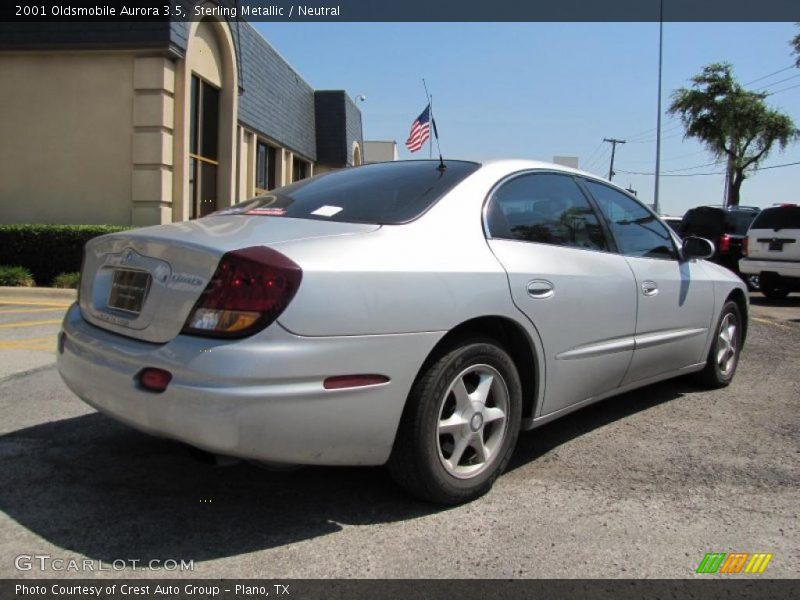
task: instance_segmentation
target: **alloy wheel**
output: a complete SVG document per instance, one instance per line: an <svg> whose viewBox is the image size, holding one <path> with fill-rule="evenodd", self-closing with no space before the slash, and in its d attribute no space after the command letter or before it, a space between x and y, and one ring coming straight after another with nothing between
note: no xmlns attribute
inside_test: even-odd
<svg viewBox="0 0 800 600"><path fill-rule="evenodd" d="M728 312L723 319L718 332L716 361L720 372L723 376L728 376L735 367L737 358L737 321L734 314Z"/></svg>
<svg viewBox="0 0 800 600"><path fill-rule="evenodd" d="M450 384L441 401L436 435L439 458L444 469L451 475L460 479L469 479L485 471L494 460L502 446L508 430L509 395L505 380L497 370L486 364L469 366L458 374Z"/></svg>

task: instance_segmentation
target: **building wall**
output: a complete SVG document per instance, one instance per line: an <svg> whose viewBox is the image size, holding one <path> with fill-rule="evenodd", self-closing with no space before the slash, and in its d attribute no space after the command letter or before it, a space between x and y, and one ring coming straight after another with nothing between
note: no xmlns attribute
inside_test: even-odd
<svg viewBox="0 0 800 600"><path fill-rule="evenodd" d="M255 152L258 139L270 144L278 153L276 185L292 183L293 165L298 159L308 163L307 175L352 164L354 148L361 140L360 112L344 92L340 92L333 126L339 131L341 162L318 164L315 92L250 24L206 21L145 25L126 34L104 24L79 24L61 29L36 25L9 41L0 39L0 118L0 223L97 223L142 226L188 219L191 213L189 193L189 84L193 72L220 89L219 154L217 208L222 208L255 195ZM128 47L138 39L142 46Z"/></svg>
<svg viewBox="0 0 800 600"><path fill-rule="evenodd" d="M242 92L239 98L239 120L243 125L268 139L280 141L286 148L312 162L317 161L314 90L248 22L240 22L231 26L231 33L238 42L241 78L240 85Z"/></svg>
<svg viewBox="0 0 800 600"><path fill-rule="evenodd" d="M131 202L133 143L134 57L131 53L0 53L0 175L0 223L38 223L96 224L111 223L126 224L131 223Z"/></svg>
<svg viewBox="0 0 800 600"><path fill-rule="evenodd" d="M345 92L344 96L345 108L345 127L346 145L348 152L346 166L357 166L354 160L354 152L356 145L358 148L358 157L361 163L363 163L363 141L362 120L361 113L352 99Z"/></svg>
<svg viewBox="0 0 800 600"><path fill-rule="evenodd" d="M397 148L397 143L394 141L364 141L364 162L368 164L370 163L394 161L399 159Z"/></svg>

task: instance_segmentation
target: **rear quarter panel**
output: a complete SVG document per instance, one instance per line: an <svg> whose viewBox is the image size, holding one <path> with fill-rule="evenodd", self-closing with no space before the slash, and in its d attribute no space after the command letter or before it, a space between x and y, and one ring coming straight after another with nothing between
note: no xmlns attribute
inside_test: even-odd
<svg viewBox="0 0 800 600"><path fill-rule="evenodd" d="M482 228L481 209L485 196L502 171L485 166L457 186L420 218L408 224L387 226L369 234L347 238L308 240L275 244L274 247L299 264L303 270L303 282L295 298L279 319L280 324L293 333L309 336L354 335L446 331L471 318L490 315L506 316L519 320L520 314L511 301L506 273L488 247Z"/></svg>

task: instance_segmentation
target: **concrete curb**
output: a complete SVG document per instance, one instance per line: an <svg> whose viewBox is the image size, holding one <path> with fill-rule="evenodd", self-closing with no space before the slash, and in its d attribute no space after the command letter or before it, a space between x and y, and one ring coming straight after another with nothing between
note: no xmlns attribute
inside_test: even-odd
<svg viewBox="0 0 800 600"><path fill-rule="evenodd" d="M25 299L40 301L47 300L69 302L76 300L76 290L70 289L51 288L43 287L12 287L0 286L0 298L12 299L18 301Z"/></svg>

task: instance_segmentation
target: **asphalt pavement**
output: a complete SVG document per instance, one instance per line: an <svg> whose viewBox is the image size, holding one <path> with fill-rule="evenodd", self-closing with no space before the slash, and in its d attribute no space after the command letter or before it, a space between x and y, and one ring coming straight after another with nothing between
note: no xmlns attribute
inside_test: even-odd
<svg viewBox="0 0 800 600"><path fill-rule="evenodd" d="M705 391L687 379L673 380L610 399L523 435L509 469L487 496L465 506L443 510L407 497L380 468L306 468L290 472L270 472L249 464L215 468L197 461L183 445L138 433L93 411L64 388L53 365L55 334L63 307L34 304L35 298L11 298L0 289L0 479L0 577L264 577L268 578L347 577L716 577L694 573L706 552L768 552L774 555L762 577L795 577L800 570L798 511L800 507L800 387L797 376L800 335L800 295L776 304L754 299L750 333L734 384L725 390ZM124 560L123 570L69 572L47 569L18 570L20 554L90 562L95 568ZM152 560L192 563L193 571L133 570ZM67 304L67 298L37 301Z"/></svg>

